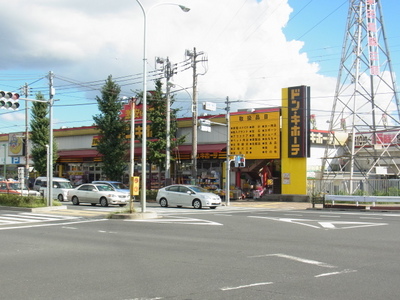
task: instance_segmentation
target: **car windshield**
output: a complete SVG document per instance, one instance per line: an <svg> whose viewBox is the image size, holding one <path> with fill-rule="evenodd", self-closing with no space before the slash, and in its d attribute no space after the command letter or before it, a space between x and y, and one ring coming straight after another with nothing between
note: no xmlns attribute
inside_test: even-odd
<svg viewBox="0 0 400 300"><path fill-rule="evenodd" d="M191 189L196 192L204 193L208 193L209 192L208 190L201 187L195 186L190 186L190 190Z"/></svg>
<svg viewBox="0 0 400 300"><path fill-rule="evenodd" d="M98 190L101 191L113 191L113 188L111 186L107 185L97 185Z"/></svg>
<svg viewBox="0 0 400 300"><path fill-rule="evenodd" d="M118 182L116 183L112 183L113 186L118 189L129 189L125 184Z"/></svg>
<svg viewBox="0 0 400 300"><path fill-rule="evenodd" d="M73 188L70 182L58 182L59 186L59 188L71 189Z"/></svg>

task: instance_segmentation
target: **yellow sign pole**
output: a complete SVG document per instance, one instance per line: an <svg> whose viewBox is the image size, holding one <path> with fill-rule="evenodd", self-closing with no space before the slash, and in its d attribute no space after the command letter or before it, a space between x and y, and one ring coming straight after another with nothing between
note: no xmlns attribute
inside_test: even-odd
<svg viewBox="0 0 400 300"><path fill-rule="evenodd" d="M131 177L130 188L130 212L132 213L134 210L133 200L135 197L135 196L139 195L139 194L140 176L133 176Z"/></svg>

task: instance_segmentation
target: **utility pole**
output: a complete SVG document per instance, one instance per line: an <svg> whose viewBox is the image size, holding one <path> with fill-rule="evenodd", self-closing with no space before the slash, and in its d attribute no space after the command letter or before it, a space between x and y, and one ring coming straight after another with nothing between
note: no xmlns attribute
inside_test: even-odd
<svg viewBox="0 0 400 300"><path fill-rule="evenodd" d="M200 58L202 59L197 60L198 56L204 55L204 52L197 52L195 46L193 51L186 50L186 56L190 57L191 59L193 71L193 81L192 104L192 172L192 176L193 184L196 184L197 180L197 139L198 141L197 134L198 120L197 97L197 75L204 75L207 71L207 70L202 74L197 74L197 62L206 62L209 60L205 57Z"/></svg>
<svg viewBox="0 0 400 300"><path fill-rule="evenodd" d="M3 144L2 146L4 147L4 158L3 173L4 173L3 178L4 176L3 180L7 180L6 176L7 160L6 162L7 156L7 144Z"/></svg>
<svg viewBox="0 0 400 300"><path fill-rule="evenodd" d="M229 97L226 97L226 115L227 135L226 156L226 175L225 198L225 202L228 207L230 204L230 153L230 104Z"/></svg>
<svg viewBox="0 0 400 300"><path fill-rule="evenodd" d="M163 64L164 76L166 79L166 148L165 171L165 185L171 185L171 163L170 165L171 157L171 102L170 89L171 85L170 81L174 74L176 74L176 64L172 67L168 57L164 60L165 59L157 57L156 60L156 64Z"/></svg>
<svg viewBox="0 0 400 300"><path fill-rule="evenodd" d="M48 205L52 207L52 202L53 180L53 123L52 125L53 121L52 122L53 116L53 104L55 91L54 86L53 80L54 78L54 74L51 70L48 75L49 81L49 98L48 102L49 108L49 144L48 167L48 183L47 181L48 187L47 189L48 193Z"/></svg>
<svg viewBox="0 0 400 300"><path fill-rule="evenodd" d="M29 116L28 112L29 108L29 101L25 99L25 143L24 147L25 153L25 173L26 181L24 182L28 183L28 189L29 187L29 120ZM21 88L23 95L24 93L25 98L29 98L29 87L27 83L25 83L25 85Z"/></svg>
<svg viewBox="0 0 400 300"><path fill-rule="evenodd" d="M219 125L227 127L226 136L227 134L226 153L226 164L225 169L226 173L225 180L225 202L228 207L230 204L230 164L232 160L230 158L231 137L230 132L230 101L228 95L226 98L226 108L225 106L226 114L226 123L219 123L208 120L201 119L203 125L199 127L201 131L211 132L211 128L211 124ZM216 106L206 101L203 105L203 110L216 111ZM208 126L204 126L205 123ZM210 126L209 128L206 127Z"/></svg>

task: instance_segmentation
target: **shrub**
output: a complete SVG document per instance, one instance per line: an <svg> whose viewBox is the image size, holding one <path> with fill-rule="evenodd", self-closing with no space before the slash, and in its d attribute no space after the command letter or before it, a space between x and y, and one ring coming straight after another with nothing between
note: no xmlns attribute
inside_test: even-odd
<svg viewBox="0 0 400 300"><path fill-rule="evenodd" d="M12 194L0 194L0 205L3 206L24 207L28 208L41 207L45 207L47 206L46 199L42 197L34 196L23 196ZM56 206L61 205L58 201L53 201L53 205Z"/></svg>
<svg viewBox="0 0 400 300"><path fill-rule="evenodd" d="M390 187L391 188L387 188L389 189L385 191L383 190L374 191L373 195L376 196L398 196L400 195L400 191L399 189L394 187Z"/></svg>

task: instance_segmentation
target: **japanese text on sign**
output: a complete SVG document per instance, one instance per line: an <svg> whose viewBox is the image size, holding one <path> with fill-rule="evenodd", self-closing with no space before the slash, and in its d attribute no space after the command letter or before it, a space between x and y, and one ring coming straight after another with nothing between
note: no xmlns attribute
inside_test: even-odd
<svg viewBox="0 0 400 300"><path fill-rule="evenodd" d="M309 157L309 145L310 136L308 123L309 117L309 88L305 86L300 86L298 87L293 87L288 89L289 96L288 107L288 139L289 137L288 146L288 157Z"/></svg>
<svg viewBox="0 0 400 300"><path fill-rule="evenodd" d="M231 115L231 125L230 129L231 139L231 155L245 155L246 159L276 159L280 158L280 110L275 111L237 115Z"/></svg>

